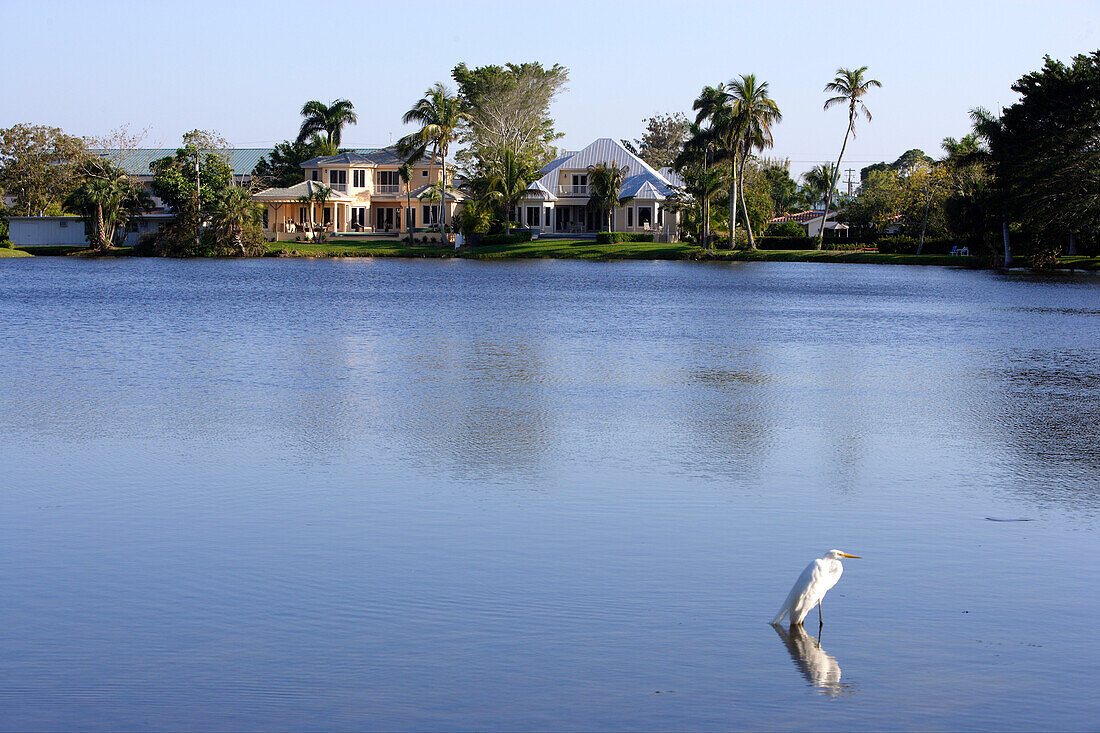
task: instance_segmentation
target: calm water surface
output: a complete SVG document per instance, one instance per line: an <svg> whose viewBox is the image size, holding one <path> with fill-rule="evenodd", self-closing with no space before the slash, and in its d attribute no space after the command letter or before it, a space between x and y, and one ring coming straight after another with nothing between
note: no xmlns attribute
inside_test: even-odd
<svg viewBox="0 0 1100 733"><path fill-rule="evenodd" d="M386 261L78 261L50 258L0 263L0 730L222 729L607 729L1096 729L1099 719L1100 279L860 265ZM859 554L827 599L821 642L767 625L806 561L833 547Z"/></svg>

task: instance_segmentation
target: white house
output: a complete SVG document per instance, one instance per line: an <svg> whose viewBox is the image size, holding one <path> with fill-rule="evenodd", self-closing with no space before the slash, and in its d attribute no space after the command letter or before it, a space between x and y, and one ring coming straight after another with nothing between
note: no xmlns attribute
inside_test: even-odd
<svg viewBox="0 0 1100 733"><path fill-rule="evenodd" d="M817 237L821 230L824 212L823 210L812 210L793 214L787 214L771 219L768 225L792 222L798 223L804 228L808 237ZM844 213L844 209L837 211L830 211L827 222L823 225L827 232L832 231L834 236L845 238L848 234L848 226L835 220L838 215Z"/></svg>
<svg viewBox="0 0 1100 733"><path fill-rule="evenodd" d="M610 138L600 138L578 152L567 152L541 169L539 178L528 187L528 193L519 205L516 218L519 223L543 234L581 234L598 232L606 227L605 217L589 208L588 175L595 165L613 163L626 169L621 195L625 205L615 209L612 215L612 230L618 232L653 233L659 240L672 241L677 237L677 218L674 212L666 211L664 203L675 184L617 141Z"/></svg>

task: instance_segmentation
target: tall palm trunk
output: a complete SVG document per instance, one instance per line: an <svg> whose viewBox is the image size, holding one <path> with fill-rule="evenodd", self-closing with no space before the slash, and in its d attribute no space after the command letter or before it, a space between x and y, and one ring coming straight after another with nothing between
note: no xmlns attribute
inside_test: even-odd
<svg viewBox="0 0 1100 733"><path fill-rule="evenodd" d="M737 212L737 198L738 182L736 153L733 153L731 159L731 183L729 195L730 200L729 241L729 250L735 249L735 235Z"/></svg>
<svg viewBox="0 0 1100 733"><path fill-rule="evenodd" d="M739 194L748 238L748 244L750 249L755 250L756 248L748 208L744 198L744 192L743 188L744 180L744 171L748 156L746 151L742 156L738 181Z"/></svg>
<svg viewBox="0 0 1100 733"><path fill-rule="evenodd" d="M447 225L447 213L446 193L447 181L446 172L447 168L445 159L447 150L445 145L441 145L441 195L440 204L441 210L440 214L441 228L441 236L446 237Z"/></svg>
<svg viewBox="0 0 1100 733"><path fill-rule="evenodd" d="M836 175L839 170L849 136L854 126L855 110L854 102L850 110L850 122L843 142L842 149L835 168L829 172L830 176L829 181L829 189L826 198L826 203L821 225L815 247L816 250L822 250L824 231L832 200L832 195L836 181L831 177Z"/></svg>
<svg viewBox="0 0 1100 733"><path fill-rule="evenodd" d="M95 211L94 221L95 233L95 249L100 250L104 250L109 247L109 243L106 237L106 230L103 212L103 207L101 203L97 203Z"/></svg>

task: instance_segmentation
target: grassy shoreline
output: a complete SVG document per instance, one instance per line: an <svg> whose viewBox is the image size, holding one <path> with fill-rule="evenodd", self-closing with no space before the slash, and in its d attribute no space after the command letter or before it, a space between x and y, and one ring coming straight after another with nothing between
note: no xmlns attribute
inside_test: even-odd
<svg viewBox="0 0 1100 733"><path fill-rule="evenodd" d="M269 244L267 256L309 258L373 257L496 260L525 259L575 259L595 261L638 260L674 260L710 262L810 262L941 266L979 269L984 266L977 258L945 255L888 254L875 252L811 250L718 250L708 252L695 245L682 243L632 242L600 244L592 240L542 239L523 243L491 245L458 249L436 244L409 244L399 240L338 239L322 243L282 242ZM115 249L104 255L91 255L84 247L27 247L21 250L7 250L7 256L93 256L124 257L132 255L128 248ZM1100 257L1060 257L1059 270L1100 271Z"/></svg>

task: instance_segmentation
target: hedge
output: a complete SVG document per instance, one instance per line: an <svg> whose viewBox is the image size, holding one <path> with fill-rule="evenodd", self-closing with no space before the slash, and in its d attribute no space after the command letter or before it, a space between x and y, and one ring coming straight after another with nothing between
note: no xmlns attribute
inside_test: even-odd
<svg viewBox="0 0 1100 733"><path fill-rule="evenodd" d="M521 229L509 234L493 234L477 235L475 246L507 244L513 244L531 241L533 232L529 229Z"/></svg>
<svg viewBox="0 0 1100 733"><path fill-rule="evenodd" d="M654 242L654 234L631 233L619 232L598 232L595 240L599 244L605 244L627 242Z"/></svg>
<svg viewBox="0 0 1100 733"><path fill-rule="evenodd" d="M919 244L919 238L913 237L905 237L891 236L879 238L876 243L879 252L887 254L916 254ZM955 247L963 247L963 243L954 240L925 238L921 254L948 254Z"/></svg>
<svg viewBox="0 0 1100 733"><path fill-rule="evenodd" d="M763 236L756 239L756 244L759 249L770 250L802 250L814 248L814 238L804 236Z"/></svg>

